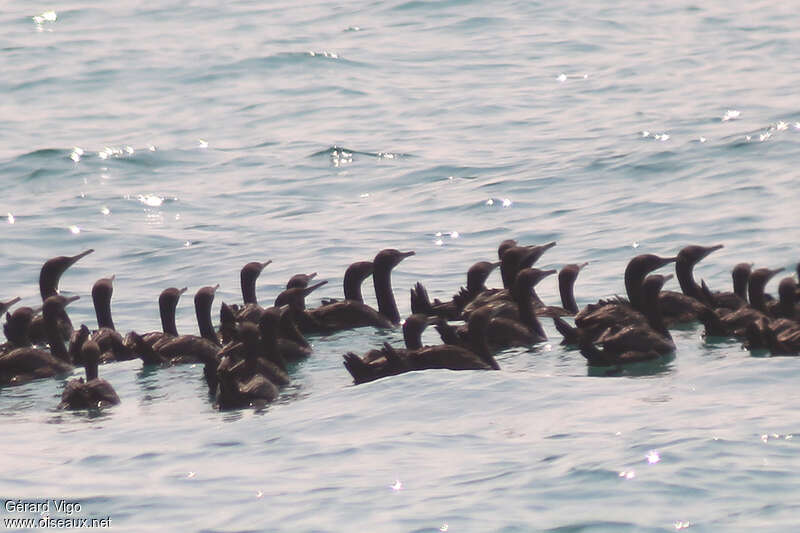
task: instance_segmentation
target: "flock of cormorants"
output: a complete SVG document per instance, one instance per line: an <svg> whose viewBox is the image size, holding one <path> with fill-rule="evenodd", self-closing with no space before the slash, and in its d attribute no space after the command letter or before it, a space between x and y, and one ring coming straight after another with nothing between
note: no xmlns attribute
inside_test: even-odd
<svg viewBox="0 0 800 533"><path fill-rule="evenodd" d="M752 264L740 263L732 270L733 292L715 292L694 280L693 266L722 246L685 246L674 258L646 254L634 256L623 273L627 297L603 300L579 310L574 297L574 283L585 264L567 264L557 274L562 306L546 306L535 293L536 284L557 271L532 267L556 243L527 247L506 239L498 248L498 262L477 262L467 271L467 283L448 301L431 300L420 282L411 289L411 314L402 325L405 349L386 344L361 356L351 352L344 355L344 365L357 384L410 371L427 369L478 370L500 369L493 353L511 346L530 346L548 340L538 317L552 317L565 345L575 346L591 365L612 367L659 358L676 350L667 326L695 321L704 323L706 336L738 337L748 349L766 349L776 356L800 353L800 310L797 284L791 276L781 280L777 300L764 292L767 282L783 269L753 268ZM381 250L373 260L353 263L344 274L344 300L323 300L319 308L307 309L305 299L326 281L312 283L317 273L293 275L271 308L258 305L255 282L269 262L250 262L241 269L242 305L221 304L219 329L212 324L212 305L218 286L200 288L193 298L200 335L179 335L175 321L176 306L185 289L167 288L158 297L162 331L122 335L115 329L111 309L114 276L98 280L91 289L98 329L73 328L65 308L79 296L65 297L58 293L59 279L70 266L94 250L47 260L40 271L41 307L20 307L8 312L20 299L0 302L0 315L5 314L4 331L7 341L0 346L0 387L72 372L73 365L84 365L86 377L67 382L59 408L82 409L113 405L120 401L111 384L98 377L98 364L140 358L145 365L203 364L208 388L221 410L271 402L290 381L287 364L308 357L312 350L305 335L323 335L356 327L393 328L401 322L391 285L391 270L414 251ZM662 291L663 284L674 276L651 273L673 262L681 292ZM369 275L373 280L378 309L365 305L360 288ZM421 336L427 325L434 325L444 343L423 347ZM484 285L490 273L499 266L504 288L489 289ZM574 326L563 319L574 316Z"/></svg>

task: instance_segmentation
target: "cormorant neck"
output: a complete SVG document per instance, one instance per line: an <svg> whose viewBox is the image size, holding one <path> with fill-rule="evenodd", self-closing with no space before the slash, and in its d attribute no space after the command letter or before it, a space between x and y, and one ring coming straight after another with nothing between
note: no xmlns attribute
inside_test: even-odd
<svg viewBox="0 0 800 533"><path fill-rule="evenodd" d="M309 347L308 342L299 330L292 310L282 314L280 318L279 329L281 336L289 340L294 342L303 347Z"/></svg>
<svg viewBox="0 0 800 533"><path fill-rule="evenodd" d="M536 333L541 337L546 338L546 335L541 324L536 317L533 306L533 300L535 293L533 287L523 284L519 284L515 287L514 298L518 307L519 321L531 331Z"/></svg>
<svg viewBox="0 0 800 533"><path fill-rule="evenodd" d="M115 329L111 313L111 300L110 295L105 294L93 293L92 295L98 326L98 328L108 328L113 330Z"/></svg>
<svg viewBox="0 0 800 533"><path fill-rule="evenodd" d="M694 263L681 257L679 257L676 262L676 275L682 291L684 295L697 299L701 299L701 290L694 280L693 273Z"/></svg>
<svg viewBox="0 0 800 533"><path fill-rule="evenodd" d="M761 283L748 283L748 293L750 305L753 308L760 311L765 311L765 300L764 296L765 284Z"/></svg>
<svg viewBox="0 0 800 533"><path fill-rule="evenodd" d="M790 295L788 293L785 295L781 295L778 304L778 316L786 318L793 319L795 312L795 307L794 294Z"/></svg>
<svg viewBox="0 0 800 533"><path fill-rule="evenodd" d="M241 288L244 304L257 304L256 291L256 277L243 272L241 276Z"/></svg>
<svg viewBox="0 0 800 533"><path fill-rule="evenodd" d="M58 359L71 363L69 355L58 327L58 316L47 316L45 319L46 336L50 347L51 354Z"/></svg>
<svg viewBox="0 0 800 533"><path fill-rule="evenodd" d="M659 291L657 291L652 295L645 295L644 304L642 311L652 329L659 333L666 338L671 339L671 335L664 324L659 301Z"/></svg>
<svg viewBox="0 0 800 533"><path fill-rule="evenodd" d="M494 369L499 370L500 368L497 362L491 353L488 344L486 327L488 324L482 326L484 327L477 328L468 326L472 350L477 355Z"/></svg>
<svg viewBox="0 0 800 533"><path fill-rule="evenodd" d="M363 304L363 298L361 290L361 286L364 280L365 279L352 272L349 268L345 273L343 282L344 294L345 300L352 300Z"/></svg>
<svg viewBox="0 0 800 533"><path fill-rule="evenodd" d="M516 274L516 265L511 265L508 260L501 262L500 268L501 277L503 284L503 288L513 290Z"/></svg>
<svg viewBox="0 0 800 533"><path fill-rule="evenodd" d="M400 319L399 313L392 290L391 281L391 268L388 269L376 267L373 276L374 287L378 304L378 311L394 324L399 323Z"/></svg>
<svg viewBox="0 0 800 533"><path fill-rule="evenodd" d="M642 293L642 285L644 277L643 275L633 274L626 272L625 279L626 292L631 305L637 310L642 311L643 302Z"/></svg>
<svg viewBox="0 0 800 533"><path fill-rule="evenodd" d="M274 363L283 370L287 370L287 363L286 361L280 352L277 341L277 332L274 327L265 327L260 325L259 330L260 330L262 345L262 353L266 359Z"/></svg>
<svg viewBox="0 0 800 533"><path fill-rule="evenodd" d="M91 359L86 360L85 363L86 380L90 381L98 378L98 364L97 360L95 360Z"/></svg>
<svg viewBox="0 0 800 533"><path fill-rule="evenodd" d="M559 290L563 308L576 315L579 311L574 295L574 285L576 278L571 279L567 276L559 276Z"/></svg>
<svg viewBox="0 0 800 533"><path fill-rule="evenodd" d="M196 305L196 316L201 336L215 344L219 344L212 322L210 301L208 304L204 303Z"/></svg>
<svg viewBox="0 0 800 533"><path fill-rule="evenodd" d="M42 301L46 300L48 297L58 295L58 285L60 278L60 274L54 276L52 272L47 272L43 269L40 275L39 285Z"/></svg>
<svg viewBox="0 0 800 533"><path fill-rule="evenodd" d="M738 295L742 300L747 301L748 295L748 276L744 275L742 276L738 276L734 274L733 277L733 287L734 293Z"/></svg>
<svg viewBox="0 0 800 533"><path fill-rule="evenodd" d="M178 336L176 325L176 310L177 302L162 302L159 307L162 329L163 333L172 336Z"/></svg>

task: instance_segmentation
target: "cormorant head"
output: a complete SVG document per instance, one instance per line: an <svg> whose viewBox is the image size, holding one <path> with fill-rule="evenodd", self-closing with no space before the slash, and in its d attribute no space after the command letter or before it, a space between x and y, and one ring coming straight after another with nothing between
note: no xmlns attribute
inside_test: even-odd
<svg viewBox="0 0 800 533"><path fill-rule="evenodd" d="M96 306L98 302L107 302L111 300L113 292L113 282L115 278L115 275L110 276L112 277L99 279L93 286L92 291L92 298Z"/></svg>
<svg viewBox="0 0 800 533"><path fill-rule="evenodd" d="M43 300L57 293L59 281L62 274L77 261L94 251L93 249L89 249L74 256L60 256L47 260L41 268L39 281L40 289L40 293Z"/></svg>
<svg viewBox="0 0 800 533"><path fill-rule="evenodd" d="M714 251L724 248L722 244L712 246L707 247L696 245L690 245L681 249L677 257L677 262L686 263L690 265L695 265Z"/></svg>
<svg viewBox="0 0 800 533"><path fill-rule="evenodd" d="M314 272L310 274L296 274L291 277L287 283L286 289L299 288L306 288L312 279L313 279L317 276L317 272Z"/></svg>
<svg viewBox="0 0 800 533"><path fill-rule="evenodd" d="M415 255L415 251L401 252L395 249L383 249L375 257L373 261L374 265L374 270L379 270L387 271L392 269L404 259L411 256Z"/></svg>
<svg viewBox="0 0 800 533"><path fill-rule="evenodd" d="M180 289L172 287L163 290L159 297L159 308L167 308L175 309L182 294L187 291L187 286Z"/></svg>

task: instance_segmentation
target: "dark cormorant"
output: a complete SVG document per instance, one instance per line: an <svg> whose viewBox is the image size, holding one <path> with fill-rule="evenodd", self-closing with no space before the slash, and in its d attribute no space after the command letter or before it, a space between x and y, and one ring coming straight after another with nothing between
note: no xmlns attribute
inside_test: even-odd
<svg viewBox="0 0 800 533"><path fill-rule="evenodd" d="M659 293L665 281L674 277L670 274L665 276L649 275L642 284L642 312L647 320L615 330L609 328L594 341L584 340L580 346L581 352L591 366L607 366L649 360L674 351L675 347L669 332L665 327L660 308ZM596 345L603 346L600 350Z"/></svg>
<svg viewBox="0 0 800 533"><path fill-rule="evenodd" d="M130 349L137 349L137 342L144 342L151 346L166 337L173 338L178 336L176 325L176 311L177 305L182 294L186 292L186 287L179 289L172 287L163 290L159 297L159 309L162 331L155 331L137 335L138 340L134 340L134 336L129 333L125 341L126 346Z"/></svg>
<svg viewBox="0 0 800 533"><path fill-rule="evenodd" d="M681 293L670 291L662 291L659 296L662 315L668 325L695 321L705 305L710 303L705 296L701 288L695 281L693 275L693 270L696 264L713 252L722 248L722 244L709 247L694 245L686 246L678 252L675 269L677 278L681 288Z"/></svg>
<svg viewBox="0 0 800 533"><path fill-rule="evenodd" d="M69 356L59 329L59 320L65 316L64 305L65 298L59 295L47 297L43 305L43 311L46 332L50 343L50 352L29 346L14 349L0 356L0 385L21 384L34 379L49 377L68 372L72 369L72 365L68 362Z"/></svg>
<svg viewBox="0 0 800 533"><path fill-rule="evenodd" d="M120 404L120 399L112 386L105 380L98 377L98 363L100 356L100 347L95 341L87 340L81 348L81 358L85 365L86 381L82 378L70 380L67 384L62 394L61 402L58 407L62 409L76 409L99 408Z"/></svg>
<svg viewBox="0 0 800 533"><path fill-rule="evenodd" d="M747 327L761 319L769 321L764 294L765 287L769 280L776 274L784 270L783 268L772 270L765 268L760 268L753 271L750 275L748 283L748 296L751 303L734 311L725 312L713 310L709 308L704 309L698 319L705 325L705 336L734 336L742 338L746 337Z"/></svg>
<svg viewBox="0 0 800 533"><path fill-rule="evenodd" d="M249 262L240 270L240 282L243 301L243 306L236 311L236 319L239 321L257 322L262 309L257 302L256 291L256 281L266 266L268 266L273 261L269 260L265 262Z"/></svg>
<svg viewBox="0 0 800 533"><path fill-rule="evenodd" d="M175 337L164 337L152 346L153 351L159 355L163 360L172 364L216 361L216 356L221 347L212 323L211 310L216 290L220 285L204 287L198 290L194 297L195 309L200 335L182 335ZM143 357L145 364L149 362ZM140 357L145 354L137 353Z"/></svg>
<svg viewBox="0 0 800 533"><path fill-rule="evenodd" d="M628 325L644 322L644 316L642 315L643 305L642 284L646 276L655 270L675 261L676 257L663 258L652 254L641 254L630 260L626 268L624 277L628 301L619 298L612 300L602 300L596 304L590 304L580 311L575 318L575 328L570 327L558 317L554 317L556 327L564 337L563 344L585 344L593 341L609 328L615 331Z"/></svg>
<svg viewBox="0 0 800 533"><path fill-rule="evenodd" d="M461 318L467 320L473 311L490 303L500 301L514 302L512 293L517 273L521 270L532 266L546 251L555 246L557 242L551 242L544 245L525 246L509 245L502 249L500 269L504 289L489 289L475 296L464 308ZM512 318L516 318L516 310L512 307L501 307L494 309L498 314Z"/></svg>
<svg viewBox="0 0 800 533"><path fill-rule="evenodd" d="M92 289L92 297L98 325L98 329L91 334L91 340L98 344L102 354L102 362L128 360L134 358L132 350L126 345L123 337L115 328L111 312L111 302L113 291L113 283L115 276L113 275L109 278L102 278L95 283Z"/></svg>
<svg viewBox="0 0 800 533"><path fill-rule="evenodd" d="M588 265L588 261L581 264L569 264L564 266L559 273L558 277L560 298L562 303L562 307L554 306L544 306L536 307L535 311L537 316L545 316L549 317L556 316L573 316L579 312L574 293L574 285L581 270Z"/></svg>
<svg viewBox="0 0 800 533"><path fill-rule="evenodd" d="M60 279L64 272L71 266L79 260L95 250L89 249L74 256L60 256L47 260L43 265L40 272L39 281L40 294L43 302L47 298L58 294L58 287ZM42 316L38 316L34 318L29 329L29 337L32 343L39 344L46 341L47 335L45 331L44 320ZM65 341L70 339L73 329L68 317L64 313L64 318L60 321L59 326L62 336Z"/></svg>
<svg viewBox="0 0 800 533"><path fill-rule="evenodd" d="M388 376L416 370L435 369L468 370L484 370L499 369L499 365L489 351L486 338L486 333L491 315L491 309L479 309L472 313L468 323L471 344L470 349L448 344L424 347L414 350L398 351L385 342L382 351L383 359L376 358L370 363L350 351L344 357L344 365L353 377L354 383L358 384Z"/></svg>
<svg viewBox="0 0 800 533"><path fill-rule="evenodd" d="M438 316L450 320L459 320L464 308L477 296L487 290L485 283L491 272L500 265L500 261L493 263L482 261L472 265L467 273L467 288L461 287L449 302L442 302L436 298L431 304L425 287L419 282L411 290L411 308L413 313L420 313L430 316Z"/></svg>
<svg viewBox="0 0 800 533"><path fill-rule="evenodd" d="M704 296L704 300L713 308L722 313L738 309L747 305L747 298L748 282L751 274L753 263L738 263L732 270L733 292L711 292L703 280L701 287Z"/></svg>

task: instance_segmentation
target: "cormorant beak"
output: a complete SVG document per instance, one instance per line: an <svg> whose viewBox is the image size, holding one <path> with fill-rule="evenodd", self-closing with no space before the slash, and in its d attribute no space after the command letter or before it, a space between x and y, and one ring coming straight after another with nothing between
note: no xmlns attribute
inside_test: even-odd
<svg viewBox="0 0 800 533"><path fill-rule="evenodd" d="M220 284L216 284L215 286L211 287L212 291L212 293L216 293L216 292L220 286Z"/></svg>
<svg viewBox="0 0 800 533"><path fill-rule="evenodd" d="M536 281L537 283L546 277L557 273L557 270L553 269L549 270L541 270L538 277Z"/></svg>
<svg viewBox="0 0 800 533"><path fill-rule="evenodd" d="M108 278L107 279L111 282L113 282L115 279L116 275L114 274L113 274Z"/></svg>
<svg viewBox="0 0 800 533"><path fill-rule="evenodd" d="M702 253L701 259L705 258L706 257L713 252L723 248L724 246L723 244L719 244L709 247L705 247L703 255Z"/></svg>
<svg viewBox="0 0 800 533"><path fill-rule="evenodd" d="M80 295L72 295L74 296L64 297L64 301L63 306L65 307L71 303L76 301L80 299Z"/></svg>
<svg viewBox="0 0 800 533"><path fill-rule="evenodd" d="M542 250L542 252L546 251L555 246L557 244L556 240L551 242L544 245L539 246Z"/></svg>
<svg viewBox="0 0 800 533"><path fill-rule="evenodd" d="M786 268L782 267L774 270L769 270L769 274L767 278L767 280L771 279L773 277L777 274L784 271L785 269Z"/></svg>
<svg viewBox="0 0 800 533"><path fill-rule="evenodd" d="M10 308L21 300L21 298L20 297L16 297L6 302L0 302L0 309L5 310L9 309Z"/></svg>
<svg viewBox="0 0 800 533"><path fill-rule="evenodd" d="M313 273L307 275L309 281L313 279L317 276L317 272L313 272Z"/></svg>
<svg viewBox="0 0 800 533"><path fill-rule="evenodd" d="M312 292L318 288L328 283L327 280L323 280L313 285L309 286L304 289L303 290L303 296L307 296Z"/></svg>
<svg viewBox="0 0 800 533"><path fill-rule="evenodd" d="M490 272L492 271L501 265L503 263L500 261L496 261L498 262L494 262L490 263L491 267Z"/></svg>
<svg viewBox="0 0 800 533"><path fill-rule="evenodd" d="M675 257L664 258L660 258L660 260L659 265L655 268L660 268L670 263L676 262L678 258L677 256L673 256Z"/></svg>
<svg viewBox="0 0 800 533"><path fill-rule="evenodd" d="M71 256L68 262L67 263L67 267L69 267L82 258L94 252L94 249L89 249L75 256Z"/></svg>
<svg viewBox="0 0 800 533"><path fill-rule="evenodd" d="M179 296L185 293L188 289L188 287L184 287L180 289L178 289L178 294Z"/></svg>
<svg viewBox="0 0 800 533"><path fill-rule="evenodd" d="M674 275L672 274L668 274L663 276L664 282L668 281L669 280L674 278Z"/></svg>
<svg viewBox="0 0 800 533"><path fill-rule="evenodd" d="M406 252L401 252L400 254L401 260L411 256L415 255L415 252L413 251L410 251Z"/></svg>

